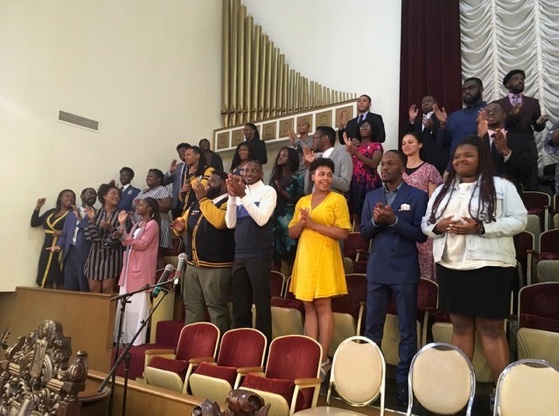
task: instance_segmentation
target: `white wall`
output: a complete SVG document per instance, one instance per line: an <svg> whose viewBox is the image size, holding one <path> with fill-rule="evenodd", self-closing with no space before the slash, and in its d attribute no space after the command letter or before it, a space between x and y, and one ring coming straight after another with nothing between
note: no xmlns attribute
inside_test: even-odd
<svg viewBox="0 0 559 416"><path fill-rule="evenodd" d="M85 186L96 186L112 178L118 179L119 168L127 164L136 171L135 185L144 187L147 170L152 167L166 169L175 152L176 144L186 139L195 140L210 135L213 128L219 126L221 47L221 1L147 0L112 1L108 0L52 0L34 1L2 0L0 18L0 170L4 182L3 197L0 202L0 291L13 290L16 285L34 285L38 256L44 235L42 229L29 228L29 219L38 197L47 197L46 209L54 206L57 193L64 188L71 188L78 194ZM101 121L101 129L99 134L57 122L59 109Z"/></svg>
<svg viewBox="0 0 559 416"><path fill-rule="evenodd" d="M80 189L117 177L119 168L126 164L136 171L135 185L142 187L147 169L155 167L166 169L178 142L210 136L213 129L220 127L221 0L120 0L47 0L37 1L1 0L0 37L0 172L4 182L3 197L0 201L0 291L13 290L16 285L34 285L39 251L43 240L43 230L29 228L29 220L37 198L47 196L46 209L54 206L57 193L64 188ZM375 0L270 0L266 1L244 0L249 12L286 56L288 62L305 76L331 88L373 96L373 111L383 115L387 133L386 149L396 146L399 82L400 2ZM59 109L101 121L101 130L98 134L56 122Z"/></svg>
<svg viewBox="0 0 559 416"><path fill-rule="evenodd" d="M401 2L396 0L304 0L280 0L274 1L242 0L247 7L247 14L254 16L255 24L260 24L264 31L286 57L286 62L303 75L330 88L358 94L366 94L372 97L373 102L372 111L383 115L387 135L385 150L397 147L398 119L401 13Z"/></svg>

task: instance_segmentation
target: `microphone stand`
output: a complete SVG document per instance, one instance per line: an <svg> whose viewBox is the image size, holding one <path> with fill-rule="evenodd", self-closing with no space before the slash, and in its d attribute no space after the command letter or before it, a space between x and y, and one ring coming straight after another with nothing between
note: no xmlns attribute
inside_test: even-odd
<svg viewBox="0 0 559 416"><path fill-rule="evenodd" d="M123 395L122 416L125 416L126 403L128 380L128 371L130 360L129 352L133 345L133 343L150 320L153 314L168 293L172 292L174 287L168 290L163 287L174 281L170 280L152 285L147 285L137 290L112 297L111 301L116 300L120 300L121 305L116 345L117 347L113 366L99 387L97 392L101 392L111 380L111 390L108 409L108 416L112 416L113 412L113 404L114 392L116 381L116 370L123 360L125 361L125 371ZM160 286L163 290L163 295L152 308L146 319L141 321L141 325L130 341L125 347L122 353L119 356L122 329L126 304L130 303L130 299L132 295L152 289L159 288Z"/></svg>

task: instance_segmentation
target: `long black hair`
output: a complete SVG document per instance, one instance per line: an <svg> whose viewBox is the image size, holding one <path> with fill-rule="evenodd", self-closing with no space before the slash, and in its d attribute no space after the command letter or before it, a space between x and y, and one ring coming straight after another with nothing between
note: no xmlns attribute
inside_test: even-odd
<svg viewBox="0 0 559 416"><path fill-rule="evenodd" d="M195 176L203 176L205 171L207 168L207 161L205 156L203 152L200 147L196 146L191 146L190 149L198 155L199 155L199 159L197 169L194 175Z"/></svg>
<svg viewBox="0 0 559 416"><path fill-rule="evenodd" d="M298 171L299 165L299 158L298 154L296 150L288 147L283 147L278 151L271 173L271 180L276 180L281 176L281 172L282 168L278 165L278 161L281 153L285 149L288 153L288 155L286 164L289 168L291 175Z"/></svg>
<svg viewBox="0 0 559 416"><path fill-rule="evenodd" d="M244 146L248 149L248 157L247 161L253 160L257 159L252 148L247 142L242 142L238 144L234 154L232 160L230 171L232 171L238 167L241 163L242 161L239 154L239 149Z"/></svg>
<svg viewBox="0 0 559 416"><path fill-rule="evenodd" d="M495 221L496 205L496 194L494 182L495 171L493 161L488 148L481 138L475 135L469 135L453 150L450 160L453 161L456 150L459 146L468 145L476 147L478 154L478 166L476 174L478 179L474 187L479 187L479 194L477 210L477 217L472 216L471 203L475 190L472 192L468 206L470 216L476 220L488 223ZM454 184L457 175L451 162L449 174L446 179L441 190L435 198L428 223L432 225L436 223L442 218L452 196L454 189ZM439 207L448 192L449 196L439 216L435 216Z"/></svg>

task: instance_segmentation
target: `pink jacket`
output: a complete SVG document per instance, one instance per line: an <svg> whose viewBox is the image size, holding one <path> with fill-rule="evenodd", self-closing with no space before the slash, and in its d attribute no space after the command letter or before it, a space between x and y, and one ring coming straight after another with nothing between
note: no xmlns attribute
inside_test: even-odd
<svg viewBox="0 0 559 416"><path fill-rule="evenodd" d="M146 225L144 229L139 231L139 235L135 238L133 237L139 224L135 224L129 234L125 235L122 244L128 249L124 252L123 259L123 266L119 282L119 286L124 286L125 278L127 276L125 288L127 292L137 290L148 284L150 285L155 283L155 279L159 242L159 226L155 220L150 220Z"/></svg>

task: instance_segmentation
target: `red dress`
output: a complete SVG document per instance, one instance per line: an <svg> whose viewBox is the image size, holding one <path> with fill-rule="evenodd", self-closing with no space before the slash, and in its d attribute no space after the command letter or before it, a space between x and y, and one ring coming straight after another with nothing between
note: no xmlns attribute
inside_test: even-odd
<svg viewBox="0 0 559 416"><path fill-rule="evenodd" d="M356 155L352 155L353 171L350 187L349 204L350 214L356 214L360 216L365 199L366 193L375 189L381 186L381 180L377 170L366 166ZM378 142L368 142L360 144L357 148L359 153L363 154L367 158L371 160L375 151L379 151L383 152L382 144Z"/></svg>

